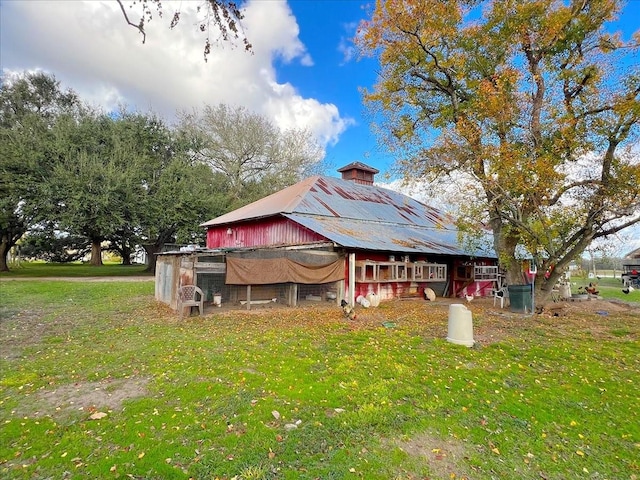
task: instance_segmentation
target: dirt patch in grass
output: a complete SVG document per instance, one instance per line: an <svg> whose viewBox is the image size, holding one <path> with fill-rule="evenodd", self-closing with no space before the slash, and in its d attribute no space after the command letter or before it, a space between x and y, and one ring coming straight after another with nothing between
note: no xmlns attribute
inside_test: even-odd
<svg viewBox="0 0 640 480"><path fill-rule="evenodd" d="M410 457L427 463L433 479L446 479L453 478L461 480L470 478L466 470L467 446L461 441L449 438L445 439L425 433L422 433L408 440L396 442L396 446L406 453Z"/></svg>
<svg viewBox="0 0 640 480"><path fill-rule="evenodd" d="M590 300L576 301L568 301L562 303L566 303L568 311L575 314L583 313L590 312L588 313L603 312L625 312L639 310L640 308L634 305L615 300L614 301L599 299L588 299Z"/></svg>
<svg viewBox="0 0 640 480"><path fill-rule="evenodd" d="M21 358L23 349L27 347L41 344L42 340L47 337L69 331L72 327L73 323L70 319L62 317L50 320L45 318L47 314L43 310L37 309L26 309L15 312L10 312L4 311L0 317L0 357L4 360L11 360Z"/></svg>
<svg viewBox="0 0 640 480"><path fill-rule="evenodd" d="M108 379L96 382L86 382L63 385L48 389L41 389L27 397L15 413L21 416L38 417L50 416L55 417L72 415L78 412L88 416L98 411L107 412L121 409L124 401L146 395L149 378L143 377L122 379Z"/></svg>

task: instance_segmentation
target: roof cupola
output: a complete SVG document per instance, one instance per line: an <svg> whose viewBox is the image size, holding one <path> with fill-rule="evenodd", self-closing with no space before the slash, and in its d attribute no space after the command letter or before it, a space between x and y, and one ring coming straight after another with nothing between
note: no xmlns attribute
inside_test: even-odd
<svg viewBox="0 0 640 480"><path fill-rule="evenodd" d="M374 178L375 174L379 173L379 170L359 162L354 162L336 170L342 174L342 180L351 181L358 184L371 186L374 182Z"/></svg>

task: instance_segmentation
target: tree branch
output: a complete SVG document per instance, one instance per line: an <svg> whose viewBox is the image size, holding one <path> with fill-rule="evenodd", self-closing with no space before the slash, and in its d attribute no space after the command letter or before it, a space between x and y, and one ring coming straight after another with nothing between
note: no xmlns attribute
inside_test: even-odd
<svg viewBox="0 0 640 480"><path fill-rule="evenodd" d="M588 180L583 180L570 183L566 185L559 189L555 196L549 199L548 204L551 206L555 205L565 193L574 188L582 186L594 185L598 185L600 183L598 180L586 179Z"/></svg>
<svg viewBox="0 0 640 480"><path fill-rule="evenodd" d="M127 24L133 27L139 31L143 36L142 42L144 45L146 38L146 33L142 24L143 23L136 24L130 21L123 4L122 5L122 0L116 0L120 7L124 17Z"/></svg>

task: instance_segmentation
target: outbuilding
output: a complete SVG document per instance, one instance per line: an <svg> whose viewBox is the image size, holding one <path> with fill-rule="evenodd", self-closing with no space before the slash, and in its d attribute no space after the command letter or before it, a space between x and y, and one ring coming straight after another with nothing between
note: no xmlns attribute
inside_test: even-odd
<svg viewBox="0 0 640 480"><path fill-rule="evenodd" d="M207 229L206 248L163 254L158 259L156 278L156 298L175 307L175 291L179 285L196 284L202 288L210 302L216 294L224 304L247 305L279 303L295 306L302 302L333 301L338 303L343 299L353 304L367 300L376 302L399 297L490 295L501 283L496 259L488 233L485 247L470 248L462 245L453 218L410 197L374 184L376 169L356 161L339 169L343 177L313 176L269 196L202 224Z"/></svg>
<svg viewBox="0 0 640 480"><path fill-rule="evenodd" d="M621 276L622 282L625 287L631 286L635 288L640 288L640 248L638 248L626 254L622 261L622 266L623 270Z"/></svg>

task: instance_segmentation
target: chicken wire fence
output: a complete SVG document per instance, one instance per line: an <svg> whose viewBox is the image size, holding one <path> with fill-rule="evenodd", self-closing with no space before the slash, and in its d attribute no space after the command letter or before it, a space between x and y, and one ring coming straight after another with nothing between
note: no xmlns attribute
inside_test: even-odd
<svg viewBox="0 0 640 480"><path fill-rule="evenodd" d="M335 301L337 294L337 287L336 282L317 284L305 284L283 283L264 285L252 285L249 290L246 285L225 285L225 274L200 273L197 277L197 285L203 290L206 302L214 302L214 295L219 294L223 305L232 305L241 306L246 305L249 294L251 305L266 305L270 304L291 305L297 305L301 303Z"/></svg>

